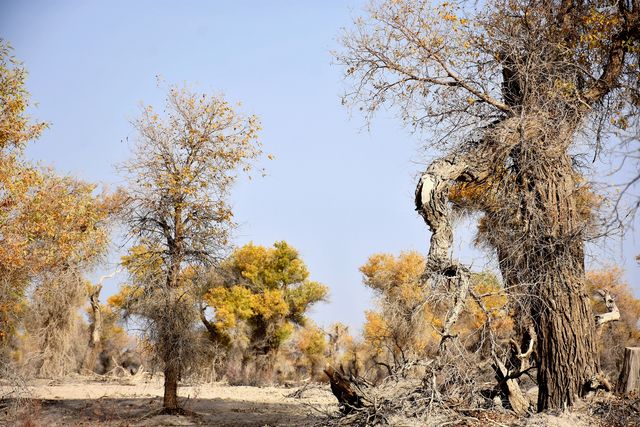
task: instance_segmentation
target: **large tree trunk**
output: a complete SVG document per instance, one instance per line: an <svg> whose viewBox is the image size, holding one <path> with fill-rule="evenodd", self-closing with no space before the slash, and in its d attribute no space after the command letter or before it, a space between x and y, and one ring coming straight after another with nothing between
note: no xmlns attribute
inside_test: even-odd
<svg viewBox="0 0 640 427"><path fill-rule="evenodd" d="M584 229L588 221L588 213L581 212L578 205L579 192L571 159L566 152L568 144L561 138L551 138L549 131L559 136L572 134L568 129L555 128L542 118L520 120L516 119L504 121L487 132L485 140L465 155L455 155L436 160L422 177L416 193L416 206L432 231L427 275L439 267L448 265L451 237L448 198L460 197L456 204L469 209L476 209L485 213L481 237L497 250L503 278L510 288L516 286L514 297L521 313L518 317L525 324L533 324L537 335L535 355L538 362L538 410L567 408L594 385L599 373L597 357L595 323L589 300L584 289ZM462 189L456 197L449 189L454 181Z"/></svg>
<svg viewBox="0 0 640 427"><path fill-rule="evenodd" d="M571 253L565 255L557 254L555 259L549 259L548 268L537 286L536 297L540 298L540 303L534 308L533 317L537 335L538 371L538 411L565 408L575 403L577 397L589 390L589 386L598 373L597 349L595 336L594 319L589 300L584 290L582 277L577 275L579 268L567 269L567 263L582 263L582 257Z"/></svg>
<svg viewBox="0 0 640 427"><path fill-rule="evenodd" d="M553 151L548 148L544 138L539 142L534 142L520 148L524 152L518 160L520 171L521 212L522 218L518 232L525 243L520 247L526 252L516 267L523 270L530 294L531 317L537 333L538 379L538 410L555 409L564 409L573 404L578 396L584 395L599 371L597 356L595 321L584 285L585 276L583 244L586 219L581 217L577 204L578 192L570 157L558 147Z"/></svg>

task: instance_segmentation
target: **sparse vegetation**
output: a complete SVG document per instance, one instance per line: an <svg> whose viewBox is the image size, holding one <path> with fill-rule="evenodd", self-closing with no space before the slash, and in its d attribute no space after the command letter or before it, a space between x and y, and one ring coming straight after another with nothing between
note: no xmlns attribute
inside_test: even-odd
<svg viewBox="0 0 640 427"><path fill-rule="evenodd" d="M640 109L640 4L636 1L495 0L487 2L432 2L428 0L372 0L364 16L342 31L341 48L333 54L350 85L342 103L360 108L369 124L379 110L393 111L436 155L418 180L414 206L430 231L428 252L376 253L373 247L360 260L361 283L326 283L326 266L294 236L276 236L277 241L240 244L234 185L261 188L252 180L263 154L260 120L223 96L157 80L165 95L162 106L141 105L139 115L131 121L131 154L117 166L120 187L113 190L36 162L27 148L53 125L30 117L34 107L26 87L26 69L7 42L0 39L0 425L167 425L191 423L207 425L587 425L618 426L637 425L640 418L638 355L640 346L640 301L617 259L609 267L594 269L585 257L585 246L625 231L636 216L637 149ZM373 296L360 329L341 322L341 313L317 315L340 287L350 287L347 294ZM334 198L314 195L305 175L303 188L286 182L279 208L296 211L321 206L341 210ZM459 260L453 250L454 223L460 219L475 226L473 244L490 261L475 269ZM587 158L633 163L636 168L606 188L594 182ZM342 253L335 245L321 250ZM362 200L371 207L380 200Z"/></svg>

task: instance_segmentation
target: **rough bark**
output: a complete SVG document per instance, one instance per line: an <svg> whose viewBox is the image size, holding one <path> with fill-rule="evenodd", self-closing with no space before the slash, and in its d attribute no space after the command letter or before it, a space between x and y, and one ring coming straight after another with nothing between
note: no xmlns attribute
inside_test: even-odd
<svg viewBox="0 0 640 427"><path fill-rule="evenodd" d="M164 377L164 388L163 407L163 411L168 413L179 410L177 394L177 390L179 371L175 363L169 360L165 360Z"/></svg>
<svg viewBox="0 0 640 427"><path fill-rule="evenodd" d="M347 375L341 368L339 371L330 366L328 366L324 371L328 378L330 383L331 391L338 400L340 411L346 415L355 409L364 407L365 401L361 388L363 384L351 375Z"/></svg>
<svg viewBox="0 0 640 427"><path fill-rule="evenodd" d="M508 119L487 130L484 141L464 156L456 155L436 160L421 178L416 193L416 207L432 231L426 275L436 272L455 275L457 270L448 258L452 237L450 221L451 209L448 192L454 183L471 183L478 186L491 179L501 181L485 190L494 196L469 202L470 207L484 212L491 227L486 230L488 242L498 251L501 273L510 286L519 285L522 290L522 320L535 326L537 369L539 388L538 409L564 408L573 404L577 397L587 392L600 377L597 356L594 316L584 287L583 218L579 217L576 201L576 185L570 157L565 152L561 135L571 135L571 129L555 128L558 138L552 138L557 149L550 149L548 126L542 118L532 120ZM502 175L494 169L503 165L508 156L513 164ZM510 374L496 365L497 377L508 378ZM516 391L507 391L515 396L515 405L519 406ZM495 205L496 193L500 202Z"/></svg>
<svg viewBox="0 0 640 427"><path fill-rule="evenodd" d="M163 410L166 413L176 413L180 411L178 404L177 393L178 382L180 375L180 364L178 360L175 360L175 355L171 346L178 341L174 335L182 332L173 328L174 324L169 327L166 326L160 329L163 330L161 340L164 368L164 387ZM169 262L166 281L169 292L169 307L174 306L175 302L172 291L178 287L179 283L178 279L184 255L183 241L184 235L183 231L182 208L177 203L173 206L174 210L174 220L175 228L173 237L167 237L167 246L169 254ZM165 318L161 322L172 322L170 309L164 314Z"/></svg>
<svg viewBox="0 0 640 427"><path fill-rule="evenodd" d="M539 337L537 346L538 360L538 411L554 408L566 408L574 404L577 398L589 391L589 385L598 374L597 350L594 323L590 303L584 289L581 279L563 268L559 271L567 275L548 273L538 286L537 295L544 302L534 312L536 331ZM564 268L564 260L573 258L576 262L575 255L569 255L561 261ZM548 267L553 272L553 264Z"/></svg>
<svg viewBox="0 0 640 427"><path fill-rule="evenodd" d="M627 347L625 349L624 360L617 386L617 391L629 395L640 395L640 347Z"/></svg>
<svg viewBox="0 0 640 427"><path fill-rule="evenodd" d="M524 243L519 248L525 252L514 267L524 272L530 294L531 315L537 336L538 371L537 376L539 389L538 411L554 408L565 408L574 404L577 398L587 392L592 381L599 374L594 317L584 285L583 219L579 218L576 203L576 184L570 158L560 150L553 152L544 148L544 140L531 142L518 160L521 181L518 186L522 194L521 221L516 230Z"/></svg>

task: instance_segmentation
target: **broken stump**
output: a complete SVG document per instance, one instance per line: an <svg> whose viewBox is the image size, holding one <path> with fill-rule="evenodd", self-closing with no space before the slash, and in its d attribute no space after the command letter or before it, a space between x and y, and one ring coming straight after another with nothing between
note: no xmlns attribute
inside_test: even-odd
<svg viewBox="0 0 640 427"><path fill-rule="evenodd" d="M629 395L629 394L640 395L640 347L627 347L625 350L623 364L617 386L617 391L621 393Z"/></svg>

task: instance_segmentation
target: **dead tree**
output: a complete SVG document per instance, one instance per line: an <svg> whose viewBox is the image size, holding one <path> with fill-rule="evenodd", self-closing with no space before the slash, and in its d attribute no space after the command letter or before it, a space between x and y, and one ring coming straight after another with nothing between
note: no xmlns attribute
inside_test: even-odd
<svg viewBox="0 0 640 427"><path fill-rule="evenodd" d="M343 414L347 414L351 412L355 409L362 408L366 403L363 391L367 386L366 382L362 379L346 373L341 366L338 371L329 365L324 371L330 382L331 391L338 400L340 410Z"/></svg>
<svg viewBox="0 0 640 427"><path fill-rule="evenodd" d="M640 395L640 347L627 347L625 350L624 360L623 365L618 382L617 391L621 393Z"/></svg>

